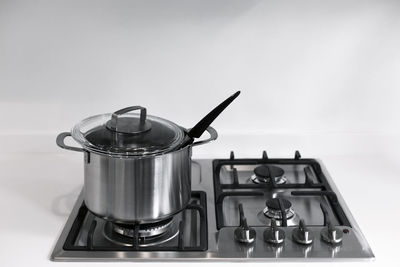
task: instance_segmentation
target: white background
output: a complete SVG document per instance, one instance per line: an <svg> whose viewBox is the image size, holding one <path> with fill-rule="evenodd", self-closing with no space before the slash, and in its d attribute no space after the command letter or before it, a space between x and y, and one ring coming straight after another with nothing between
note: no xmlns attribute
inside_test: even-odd
<svg viewBox="0 0 400 267"><path fill-rule="evenodd" d="M54 143L56 133L68 130L81 119L94 114L110 112L126 106L139 104L147 107L149 113L170 119L185 127L190 127L216 104L240 88L242 94L213 125L221 135L219 141L194 151L194 157L225 157L232 149L242 156L259 156L262 149L268 149L271 156L292 156L295 149L300 149L304 156L322 158L354 214L377 257L375 264L391 263L398 252L394 248L400 239L396 224L398 220L398 204L400 145L400 1L291 1L229 0L57 1L0 1L0 208L3 212L0 223L0 256L8 264L50 264L48 256L82 184L81 155L59 150ZM55 204L65 194L64 212Z"/></svg>

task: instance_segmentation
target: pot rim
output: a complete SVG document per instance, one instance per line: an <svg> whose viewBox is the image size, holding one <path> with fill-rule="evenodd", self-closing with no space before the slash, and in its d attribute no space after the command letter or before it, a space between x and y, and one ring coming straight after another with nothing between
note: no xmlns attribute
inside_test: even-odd
<svg viewBox="0 0 400 267"><path fill-rule="evenodd" d="M197 141L183 147L177 146L180 148L159 154L143 155L125 155L121 154L107 153L103 151L98 151L96 150L81 144L84 147L77 147L66 145L64 141L66 137L70 137L72 136L71 132L63 132L58 135L56 139L57 145L62 148L68 150L80 152L92 153L105 156L121 158L131 158L136 159L154 157L161 157L166 154L170 153L179 152L182 150L190 148L196 146L205 144L215 140L218 138L218 133L213 127L209 126L206 131L211 135L208 139L202 140ZM185 136L187 131L185 128L181 127L184 130Z"/></svg>
<svg viewBox="0 0 400 267"><path fill-rule="evenodd" d="M89 140L88 136L100 130L107 128L106 124L113 115L112 113L108 113L104 114L98 114L84 119L75 125L71 130L71 137L77 142L86 150L107 155L124 156L122 157L131 156L138 157L156 155L166 153L174 150L181 145L186 134L186 129L173 122L157 116L148 115L147 118L156 123L170 129L175 135L173 139L170 140L162 146L158 147L144 146L143 149L149 148L149 151L141 150L142 148L137 148L129 149L118 146L110 146L100 143L93 143L93 140ZM132 117L139 116L136 114L128 114ZM106 131L109 132L108 128Z"/></svg>
<svg viewBox="0 0 400 267"><path fill-rule="evenodd" d="M84 151L102 156L125 159L135 159L150 158L154 158L161 157L167 154L176 153L177 153L185 149L191 148L192 146L193 145L188 145L184 147L182 147L176 150L165 151L160 153L154 154L134 155L125 154L108 152L98 150L82 145Z"/></svg>

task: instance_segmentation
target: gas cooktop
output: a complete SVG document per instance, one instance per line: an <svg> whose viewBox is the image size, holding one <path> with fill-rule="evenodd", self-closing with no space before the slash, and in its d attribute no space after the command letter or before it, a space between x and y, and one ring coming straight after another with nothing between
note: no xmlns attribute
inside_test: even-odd
<svg viewBox="0 0 400 267"><path fill-rule="evenodd" d="M293 260L306 260L373 259L374 255L339 193L321 162L314 159L303 159L297 150L293 158L269 158L265 150L260 158L247 159L235 158L233 151L228 159L205 159L192 161L192 199L186 208L171 218L152 223L142 224L119 224L106 221L92 213L85 206L82 192L78 199L51 255L51 259L57 261L177 261L181 260L206 261L231 260L244 261Z"/></svg>

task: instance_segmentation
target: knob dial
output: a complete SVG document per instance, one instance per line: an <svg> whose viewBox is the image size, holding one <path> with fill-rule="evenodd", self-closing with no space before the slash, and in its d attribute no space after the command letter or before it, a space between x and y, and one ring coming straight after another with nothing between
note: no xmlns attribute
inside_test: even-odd
<svg viewBox="0 0 400 267"><path fill-rule="evenodd" d="M334 245L341 243L343 238L343 234L341 230L339 228L335 227L330 223L328 223L328 225L321 230L321 239L327 243Z"/></svg>
<svg viewBox="0 0 400 267"><path fill-rule="evenodd" d="M292 233L292 236L295 242L296 242L303 245L308 245L312 244L314 237L312 233L306 226L303 219L301 219L298 228L295 228Z"/></svg>
<svg viewBox="0 0 400 267"><path fill-rule="evenodd" d="M267 228L264 232L264 241L271 244L278 245L283 243L285 238L285 232L277 227L276 225L276 221L277 220L273 219L271 221L271 227Z"/></svg>
<svg viewBox="0 0 400 267"><path fill-rule="evenodd" d="M252 228L247 225L247 220L245 219L243 219L241 226L240 226L235 229L234 234L235 240L241 243L243 243L250 244L254 242L256 237L256 231Z"/></svg>

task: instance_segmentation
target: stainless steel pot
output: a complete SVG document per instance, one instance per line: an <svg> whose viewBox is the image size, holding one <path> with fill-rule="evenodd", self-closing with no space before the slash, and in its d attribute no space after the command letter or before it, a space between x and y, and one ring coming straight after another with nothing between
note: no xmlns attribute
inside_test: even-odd
<svg viewBox="0 0 400 267"><path fill-rule="evenodd" d="M85 203L89 210L95 214L108 220L126 223L135 222L144 223L161 220L167 218L184 209L190 199L191 191L191 161L192 147L217 139L217 132L211 127L206 128L210 136L207 140L198 141L184 147L180 146L185 139L187 131L183 128L169 121L152 116L147 116L145 108L134 106L109 114L98 115L84 120L75 126L71 133L65 132L58 135L57 140L57 145L65 149L82 152L84 153L84 195ZM71 135L83 148L65 145L64 139ZM131 111L141 109L140 115L129 113Z"/></svg>

